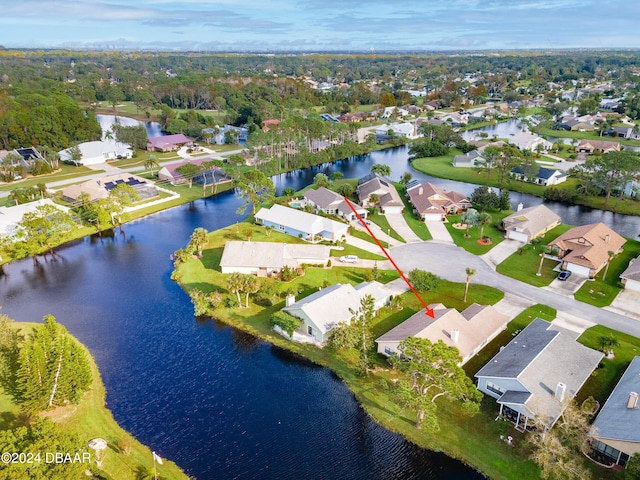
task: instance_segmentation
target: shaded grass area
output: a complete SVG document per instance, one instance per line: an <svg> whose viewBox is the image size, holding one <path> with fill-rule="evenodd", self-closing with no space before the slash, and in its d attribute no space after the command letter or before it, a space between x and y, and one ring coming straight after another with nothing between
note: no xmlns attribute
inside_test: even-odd
<svg viewBox="0 0 640 480"><path fill-rule="evenodd" d="M0 185L0 191L11 191L20 188L31 187L43 183L47 183L64 180L71 180L75 178L97 173L101 173L105 170L93 170L83 166L76 166L60 163L60 169L54 173L32 177L28 177L22 180L6 183Z"/></svg>
<svg viewBox="0 0 640 480"><path fill-rule="evenodd" d="M398 192L404 204L404 208L402 214L408 225L419 238L424 241L431 240L432 237L425 223L413 213L413 208L409 202L404 191L404 186L398 182L394 182L394 186Z"/></svg>
<svg viewBox="0 0 640 480"><path fill-rule="evenodd" d="M568 230L573 227L571 225L561 224L546 233L539 243L535 245L529 244L525 245L502 262L496 268L497 272L523 282L539 287L548 285L556 278L557 274L553 269L557 266L558 262L554 260L545 258L541 272L541 276L536 275L540 262L540 255L543 247Z"/></svg>
<svg viewBox="0 0 640 480"><path fill-rule="evenodd" d="M495 422L495 401L485 401L479 414L470 418L462 413L459 404L442 398L438 400L440 429L437 433L415 429L415 413L410 410L403 410L394 402L387 383L397 376L382 357L375 359L378 367L369 377L357 376L357 353L352 350L344 352L291 342L276 334L269 327L269 316L285 304L282 300L272 306L264 308L251 304L249 308L228 309L222 308L216 310L216 318L329 368L349 386L364 409L377 421L392 431L399 433L412 442L435 451L440 451L469 464L494 479L539 478L539 469L534 463L525 459L527 454L519 441L510 447L500 437L508 426L505 422ZM177 276L184 288L224 289L224 276L214 269L219 262L224 241L234 237L235 233L228 228L213 233L203 259L194 259L178 267ZM306 275L293 281L303 285L302 294L317 291L318 282L362 281L357 268L346 267L339 269L308 269ZM404 294L405 305L402 310L383 309L374 322L374 331L381 334L422 308L417 299L410 294ZM424 300L431 303L437 301L456 308L463 308L464 285L443 281L438 291L423 294ZM469 294L469 302L496 303L504 294L496 289L473 284ZM513 437L520 441L521 435L514 431Z"/></svg>
<svg viewBox="0 0 640 480"><path fill-rule="evenodd" d="M605 277L605 269L601 270L592 281L588 281L575 293L574 298L581 301L595 306L602 307L610 305L623 287L619 277L628 266L630 261L640 256L640 242L628 238L625 244L623 252L612 259Z"/></svg>
<svg viewBox="0 0 640 480"><path fill-rule="evenodd" d="M95 361L87 349L83 346L90 364L92 380L89 390L84 393L79 404L59 407L46 413L62 430L75 436L85 445L89 440L99 437L108 441L108 447L103 456L101 470L107 474L109 478L127 480L138 480L141 469L153 472L153 459L151 451L118 425L105 404L106 392ZM11 400L7 403L7 397L3 394L1 406L2 428L13 428L16 423L15 415L19 409ZM158 476L167 479L185 479L189 478L170 459L163 459L163 465L158 465ZM29 323L18 323L15 325L25 332L34 328L37 324ZM118 447L118 443L124 440L130 445L130 453L124 454Z"/></svg>
<svg viewBox="0 0 640 480"><path fill-rule="evenodd" d="M445 225L451 236L455 244L476 255L481 255L489 251L504 240L504 232L501 227L502 225L502 219L512 213L511 211L500 212L494 211L489 212L492 217L491 223L484 227L483 236L490 238L492 243L488 245L484 244L478 243L481 237L481 232L480 228L469 228L469 238L465 238L466 229L462 229L454 228L453 224L460 223L462 215L456 215L447 217L449 221Z"/></svg>

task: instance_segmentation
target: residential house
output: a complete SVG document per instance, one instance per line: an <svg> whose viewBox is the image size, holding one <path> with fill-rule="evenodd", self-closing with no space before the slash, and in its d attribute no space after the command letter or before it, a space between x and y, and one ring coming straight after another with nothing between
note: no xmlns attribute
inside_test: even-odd
<svg viewBox="0 0 640 480"><path fill-rule="evenodd" d="M380 116L380 118L385 119L390 118L395 116L398 117L403 117L409 115L409 112L403 108L393 106L385 107Z"/></svg>
<svg viewBox="0 0 640 480"><path fill-rule="evenodd" d="M613 151L621 151L620 142L607 141L593 140L582 139L579 143L576 148L577 152L581 153L585 153L592 154L597 150L603 153L607 153Z"/></svg>
<svg viewBox="0 0 640 480"><path fill-rule="evenodd" d="M387 140L394 136L403 138L412 139L420 137L420 135L415 124L408 122L403 123L399 123L387 124L379 126L375 129L375 135L378 142Z"/></svg>
<svg viewBox="0 0 640 480"><path fill-rule="evenodd" d="M640 357L636 356L631 362L595 419L589 434L592 451L590 455L600 462L624 467L632 456L640 453L640 406L638 406L640 369Z"/></svg>
<svg viewBox="0 0 640 480"><path fill-rule="evenodd" d="M462 112L450 112L448 113L444 113L440 114L438 118L443 122L453 127L460 127L467 124L469 119L469 114Z"/></svg>
<svg viewBox="0 0 640 480"><path fill-rule="evenodd" d="M517 132L519 133L509 135L509 143L515 145L518 149L522 150L537 151L539 148L545 151L552 149L552 143L539 136L526 132Z"/></svg>
<svg viewBox="0 0 640 480"><path fill-rule="evenodd" d="M36 201L12 206L0 206L0 235L8 237L14 237L21 227L18 224L22 221L23 217L26 213L31 213L36 211L38 207L48 205L70 214L70 209L56 204L51 199L40 199Z"/></svg>
<svg viewBox="0 0 640 480"><path fill-rule="evenodd" d="M562 261L562 268L582 276L592 278L609 262L609 252L616 254L620 253L627 240L602 223L596 223L572 228L549 243L549 247L558 249L557 257Z"/></svg>
<svg viewBox="0 0 640 480"><path fill-rule="evenodd" d="M464 154L454 156L452 163L453 167L470 168L475 167L481 165L484 161L481 154L478 150L472 150Z"/></svg>
<svg viewBox="0 0 640 480"><path fill-rule="evenodd" d="M562 183L567 180L567 174L560 170L543 167L540 167L534 179L528 178L522 167L518 166L511 170L510 175L517 180L522 180L544 186L550 186Z"/></svg>
<svg viewBox="0 0 640 480"><path fill-rule="evenodd" d="M78 201L81 194L87 194L91 203L108 197L111 190L122 184L132 187L138 194L142 200L153 198L159 195L156 187L154 183L148 180L130 173L121 173L95 179L91 179L79 184L71 185L62 189L62 199L70 203L74 203Z"/></svg>
<svg viewBox="0 0 640 480"><path fill-rule="evenodd" d="M0 152L0 159L3 160L9 153L13 153L21 158L16 157L16 160L11 162L13 167L22 167L30 171L37 161L41 161L49 165L49 163L39 152L35 147L28 147L24 148L13 149L11 152L7 151Z"/></svg>
<svg viewBox="0 0 640 480"><path fill-rule="evenodd" d="M536 318L507 345L476 373L477 388L485 394L496 399L500 407L500 414L514 422L517 429L522 430L534 425L548 429L552 427L565 409L567 404L577 393L598 365L603 357L602 353L586 347L577 342L579 334Z"/></svg>
<svg viewBox="0 0 640 480"><path fill-rule="evenodd" d="M187 159L177 163L173 163L162 166L158 172L158 179L162 181L166 181L174 185L176 185L188 182L188 178L186 178L177 170L181 167L188 164L192 164L201 167L203 170L202 174L195 176L192 181L196 183L202 183L206 174L207 183L225 183L233 180L222 170L215 168L207 169L205 173L203 163L212 161L211 157L199 157Z"/></svg>
<svg viewBox="0 0 640 480"><path fill-rule="evenodd" d="M375 174L365 177L370 179L359 184L356 191L360 204L365 208L378 206L383 213L401 213L404 207L403 201L392 183L388 179ZM372 200L372 195L377 195L377 201Z"/></svg>
<svg viewBox="0 0 640 480"><path fill-rule="evenodd" d="M150 138L148 141L147 150L150 151L156 151L163 152L174 151L185 145L189 144L194 140L182 134L174 134L163 136Z"/></svg>
<svg viewBox="0 0 640 480"><path fill-rule="evenodd" d="M221 273L235 273L252 274L260 276L269 276L273 273L277 273L286 266L292 268L298 268L305 264L326 266L330 258L330 247L325 245L294 244L275 242L226 241L220 263Z"/></svg>
<svg viewBox="0 0 640 480"><path fill-rule="evenodd" d="M81 158L77 161L73 159L68 148L59 152L60 160L67 163L75 163L81 165L93 165L103 163L111 160L132 158L133 152L130 146L123 144L111 139L106 139L101 141L85 142L78 145L81 153Z"/></svg>
<svg viewBox="0 0 640 480"><path fill-rule="evenodd" d="M458 214L465 211L470 207L471 203L464 194L453 191L447 192L439 187L428 182L420 184L412 184L407 190L407 194L410 202L414 208L414 212L419 215L421 219L427 221L431 220L440 221L444 220L447 214Z"/></svg>
<svg viewBox="0 0 640 480"><path fill-rule="evenodd" d="M441 340L448 346L456 347L459 351L464 364L504 329L509 321L509 317L500 313L491 306L485 306L474 303L461 312L451 308L447 308L442 304L429 305L429 309L433 309L434 317L426 315L426 310L421 310L376 340L378 353L387 356L399 354L398 345L404 340L410 337L423 338L427 339L434 343Z"/></svg>
<svg viewBox="0 0 640 480"><path fill-rule="evenodd" d="M516 212L504 218L503 223L506 233L506 238L516 240L524 243L528 243L533 239L544 236L545 233L559 225L561 221L560 217L543 204L538 205L526 208L521 208ZM519 207L523 206L520 203Z"/></svg>
<svg viewBox="0 0 640 480"><path fill-rule="evenodd" d="M615 110L618 108L622 105L621 100L623 99L617 99L605 98L600 100L600 106L599 104L600 109L607 110Z"/></svg>
<svg viewBox="0 0 640 480"><path fill-rule="evenodd" d="M594 131L595 126L593 121L584 120L571 116L566 116L561 121L556 124L556 127L562 129L569 131L578 131L582 132L587 131Z"/></svg>
<svg viewBox="0 0 640 480"><path fill-rule="evenodd" d="M269 131L270 127L277 126L280 124L280 120L276 119L267 119L262 122L262 128L264 132Z"/></svg>
<svg viewBox="0 0 640 480"><path fill-rule="evenodd" d="M637 292L640 292L640 262L637 258L631 260L627 268L620 276L621 281L624 286L625 290Z"/></svg>
<svg viewBox="0 0 640 480"><path fill-rule="evenodd" d="M360 301L366 295L371 295L374 299L374 306L376 311L388 303L391 296L390 290L386 289L380 282L373 281L359 284L354 287L350 284L339 284L330 286L312 294L294 303L290 299L282 310L304 321L298 330L307 336L312 338L315 343L323 343L328 340L331 330L340 324L349 324L356 311L360 309Z"/></svg>
<svg viewBox="0 0 640 480"><path fill-rule="evenodd" d="M633 131L634 127L625 125L620 125L614 127L607 132L607 135L621 138L628 139L633 137Z"/></svg>
<svg viewBox="0 0 640 480"><path fill-rule="evenodd" d="M307 205L311 205L316 209L316 213L321 212L327 214L332 214L341 216L349 221L358 219L356 215L342 196L324 187L318 187L320 188L307 190L303 195ZM351 202L358 215L363 218L366 218L368 211L356 203Z"/></svg>
<svg viewBox="0 0 640 480"><path fill-rule="evenodd" d="M256 213L255 217L256 223L274 228L277 231L308 241L314 242L320 240L339 241L346 237L347 233L348 225L324 217L276 204L269 208L262 208Z"/></svg>

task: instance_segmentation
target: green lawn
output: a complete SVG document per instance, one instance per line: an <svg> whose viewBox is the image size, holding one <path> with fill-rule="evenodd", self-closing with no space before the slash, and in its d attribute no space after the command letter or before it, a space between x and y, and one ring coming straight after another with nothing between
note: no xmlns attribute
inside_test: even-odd
<svg viewBox="0 0 640 480"><path fill-rule="evenodd" d="M571 131L561 130L556 130L545 128L539 128L538 131L541 136L552 136L562 138L575 139L579 141L576 144L582 139L594 140L611 141L619 142L621 145L640 146L640 141L631 139L625 139L617 137L600 136L599 132L594 131L588 132Z"/></svg>
<svg viewBox="0 0 640 480"><path fill-rule="evenodd" d="M417 218L413 212L413 208L409 202L404 191L404 186L398 182L394 182L394 185L400 196L404 204L404 208L402 213L405 220L414 233L423 241L431 240L432 237L424 221Z"/></svg>
<svg viewBox="0 0 640 480"><path fill-rule="evenodd" d="M454 228L453 224L460 223L461 215L455 215L447 217L448 221L445 225L451 236L455 244L476 255L481 255L488 252L495 246L504 240L504 232L501 228L502 223L502 219L512 213L511 211L500 212L496 211L491 211L492 220L491 224L485 227L483 233L485 237L491 238L492 244L488 245L477 243L480 239L481 235L480 228L469 228L469 238L465 238L466 229L462 229Z"/></svg>
<svg viewBox="0 0 640 480"><path fill-rule="evenodd" d="M97 437L107 440L109 447L104 455L101 470L110 479L135 480L139 479L140 468L153 472L153 459L151 451L118 425L104 403L106 394L96 363L89 352L85 349L92 373L92 382L88 391L84 393L79 404L59 407L46 413L62 430L78 437L84 446L90 440ZM3 393L0 397L1 424L3 429L15 427L18 421L17 416L19 409L10 398ZM158 465L158 476L164 479L185 479L189 478L169 459L163 459L163 466ZM132 450L126 455L117 447L120 440L127 440ZM29 331L37 324L31 323L17 323L16 327L21 328L23 332Z"/></svg>
<svg viewBox="0 0 640 480"><path fill-rule="evenodd" d="M571 225L561 224L556 227L545 234L538 245L526 244L496 267L497 272L523 282L539 287L549 285L556 277L558 273L553 270L559 262L545 258L541 272L541 276L536 275L540 262L540 254L543 247L572 227Z"/></svg>
<svg viewBox="0 0 640 480"><path fill-rule="evenodd" d="M350 235L373 244L373 245L377 245L376 241L375 241L367 231L356 230L355 228L350 228ZM386 249L388 248L388 243L382 239L378 239L379 243Z"/></svg>
<svg viewBox="0 0 640 480"><path fill-rule="evenodd" d="M367 217L369 220L379 226L385 234L384 238L386 241L386 235L389 231L390 237L401 242L406 242L390 225L385 215L378 213ZM382 238L378 240L383 240Z"/></svg>
<svg viewBox="0 0 640 480"><path fill-rule="evenodd" d="M83 166L78 167L61 163L59 171L46 175L42 175L33 177L28 177L22 180L3 184L0 187L0 191L11 191L17 188L31 187L41 183L47 183L64 180L69 180L91 174L105 172L102 170L93 170Z"/></svg>
<svg viewBox="0 0 640 480"><path fill-rule="evenodd" d="M605 269L602 269L594 279L586 282L574 295L575 299L600 307L608 306L622 289L622 285L619 277L628 266L630 261L640 256L640 242L628 238L625 244L623 252L612 259L604 279Z"/></svg>
<svg viewBox="0 0 640 480"><path fill-rule="evenodd" d="M539 478L538 466L526 459L527 452L520 434L514 431L515 446L509 447L499 438L508 426L503 422L494 422L496 409L494 400L484 402L480 413L470 418L462 413L458 403L438 399L440 430L436 432L415 429L415 412L402 409L393 401L387 388L383 386L397 376L382 357L375 360L379 367L369 377L356 375L357 352L339 352L291 342L272 332L269 326L269 316L283 306L282 300L272 307L262 308L252 304L249 308L235 309L220 308L216 310L216 318L301 355L318 364L328 367L348 385L362 406L376 421L420 446L444 453L471 465L492 479ZM195 259L179 266L174 276L185 288L224 289L224 276L214 269L219 262L225 240L238 238L234 228L229 227L211 234L209 244L202 259ZM479 285L472 285L467 304L461 303L465 285L443 282L438 291L423 295L426 302L438 301L456 308L462 308L470 302L496 303L504 294L496 289ZM343 282L357 283L363 279L357 268L346 267L338 269L308 269L306 275L286 285L286 290L297 285L301 296L316 291L325 280L330 283ZM393 327L422 307L416 298L408 293L403 295L405 302L403 310L395 311L384 309L375 321L374 330L378 333Z"/></svg>

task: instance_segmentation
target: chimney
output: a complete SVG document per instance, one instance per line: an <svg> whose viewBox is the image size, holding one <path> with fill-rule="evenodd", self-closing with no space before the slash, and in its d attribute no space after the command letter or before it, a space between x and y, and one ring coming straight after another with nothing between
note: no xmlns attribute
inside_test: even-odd
<svg viewBox="0 0 640 480"><path fill-rule="evenodd" d="M420 186L419 189L418 193L420 196L423 195L423 191L424 191L422 186Z"/></svg>
<svg viewBox="0 0 640 480"><path fill-rule="evenodd" d="M608 245L610 238L610 234L607 233L605 236L605 243L607 243Z"/></svg>
<svg viewBox="0 0 640 480"><path fill-rule="evenodd" d="M632 409L636 408L638 401L638 397L639 397L638 393L634 392L630 392L629 397L627 403L627 409Z"/></svg>
<svg viewBox="0 0 640 480"><path fill-rule="evenodd" d="M459 330L452 330L450 336L452 340L453 343L457 343L459 339Z"/></svg>
<svg viewBox="0 0 640 480"><path fill-rule="evenodd" d="M519 211L523 209L523 204L521 201L517 206L517 211Z"/></svg>
<svg viewBox="0 0 640 480"><path fill-rule="evenodd" d="M555 393L555 397L559 402L563 402L564 400L565 393L566 389L566 385L563 383L559 382L557 385Z"/></svg>
<svg viewBox="0 0 640 480"><path fill-rule="evenodd" d="M291 294L290 294L286 296L285 302L285 306L288 306L286 307L293 305L295 302L295 295Z"/></svg>

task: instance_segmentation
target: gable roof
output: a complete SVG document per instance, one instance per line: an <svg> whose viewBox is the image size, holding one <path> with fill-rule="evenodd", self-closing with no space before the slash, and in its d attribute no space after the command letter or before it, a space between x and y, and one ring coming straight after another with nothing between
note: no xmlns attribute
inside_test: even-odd
<svg viewBox="0 0 640 480"><path fill-rule="evenodd" d="M184 165L191 164L201 166L203 163L212 161L211 157L207 157L189 158L177 163L166 164L160 169L163 175L172 177L174 179L182 178L183 176L176 170ZM222 175L226 176L226 173L219 169L213 168Z"/></svg>
<svg viewBox="0 0 640 480"><path fill-rule="evenodd" d="M294 315L298 312L298 316L304 315L314 324L323 335L342 322L350 322L354 312L360 308L360 300L366 295L372 295L377 303L389 297L389 291L383 288L384 286L377 281L360 283L355 287L350 284L338 284L327 287L306 297L282 309Z"/></svg>
<svg viewBox="0 0 640 480"><path fill-rule="evenodd" d="M163 149L172 148L177 145L191 142L193 140L191 138L187 137L183 134L172 134L174 135L169 135L149 138L147 148L158 148Z"/></svg>
<svg viewBox="0 0 640 480"><path fill-rule="evenodd" d="M336 233L347 229L347 225L321 216L309 213L296 209L275 204L269 208L262 208L256 213L255 218L295 229L308 234L318 234L324 231Z"/></svg>
<svg viewBox="0 0 640 480"><path fill-rule="evenodd" d="M142 186L153 186L154 184L143 178L129 173L120 173L86 181L82 183L68 186L61 190L63 196L69 199L76 200L83 193L87 193L90 198L90 202L108 197L111 190L121 184L126 184L132 187L136 190Z"/></svg>
<svg viewBox="0 0 640 480"><path fill-rule="evenodd" d="M273 242L227 241L225 245L220 263L220 267L230 267L281 268L285 266L298 267L298 259L315 260L319 263L325 263L330 258L330 247L324 245L296 244Z"/></svg>
<svg viewBox="0 0 640 480"><path fill-rule="evenodd" d="M409 337L427 338L432 342L443 341L446 345L456 347L463 359L474 352L484 341L506 325L509 319L506 315L499 313L491 306L481 305L474 303L461 313L452 308L447 308L442 304L436 304L428 306L433 309L434 317L427 316L425 309L423 309L377 339L376 342L392 342L401 341ZM454 334L457 330L457 340Z"/></svg>
<svg viewBox="0 0 640 480"><path fill-rule="evenodd" d="M620 151L620 143L612 141L592 140L582 139L576 148L578 149L583 148L588 148L597 149L606 152L611 150Z"/></svg>
<svg viewBox="0 0 640 480"><path fill-rule="evenodd" d="M521 231L530 235L534 235L556 222L560 222L560 217L554 212L544 205L540 204L535 206L524 208L504 218L503 223L507 230Z"/></svg>
<svg viewBox="0 0 640 480"><path fill-rule="evenodd" d="M631 392L640 392L640 357L636 356L627 368L611 394L598 414L592 426L590 435L598 438L634 442L640 442L640 408L627 408L627 402Z"/></svg>
<svg viewBox="0 0 640 480"><path fill-rule="evenodd" d="M602 353L586 347L577 342L578 334L537 318L476 373L475 377L482 377L498 379L517 379L527 392L531 394L522 404L548 427L553 425L564 409L564 404L555 398L555 389L559 383L565 384L567 397L573 397L589 377L603 357ZM498 403L514 402L509 396L498 399ZM504 395L511 393L507 391Z"/></svg>
<svg viewBox="0 0 640 480"><path fill-rule="evenodd" d="M609 258L609 251L618 252L627 240L625 239L607 226L602 223L596 223L572 228L549 243L549 247L555 247L567 253L561 258L565 261L595 269L600 268Z"/></svg>
<svg viewBox="0 0 640 480"><path fill-rule="evenodd" d="M309 199L321 209L329 209L336 208L344 199L342 196L324 187L318 187L320 188L307 190L304 194L304 198Z"/></svg>
<svg viewBox="0 0 640 480"><path fill-rule="evenodd" d="M543 167L539 167L539 170L535 178L539 178L541 179L548 180L552 177L555 176L559 178L568 176L565 173L559 170ZM517 166L512 169L511 172L516 174L525 175L525 173L522 166Z"/></svg>
<svg viewBox="0 0 640 480"><path fill-rule="evenodd" d="M411 202L420 215L429 212L442 212L448 207L454 205L461 206L470 203L464 194L457 192L447 192L443 189L429 182L425 182L421 184L411 186L407 192Z"/></svg>
<svg viewBox="0 0 640 480"><path fill-rule="evenodd" d="M640 281L640 262L637 257L636 259L631 260L628 266L625 270L619 277L624 279Z"/></svg>

